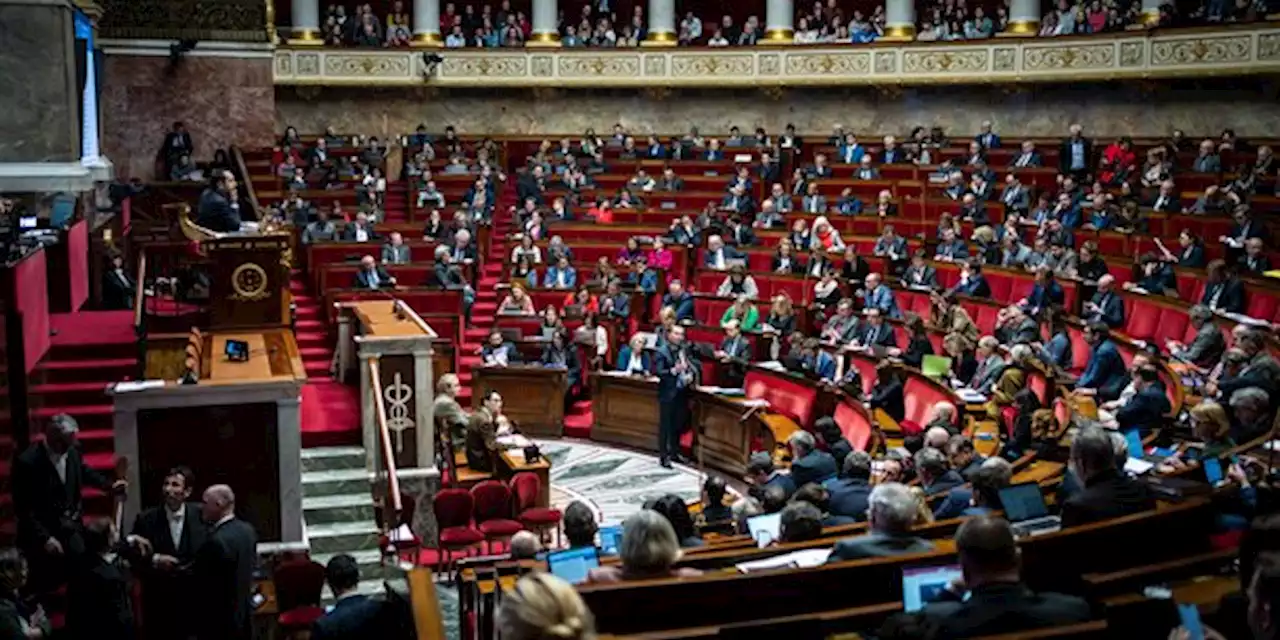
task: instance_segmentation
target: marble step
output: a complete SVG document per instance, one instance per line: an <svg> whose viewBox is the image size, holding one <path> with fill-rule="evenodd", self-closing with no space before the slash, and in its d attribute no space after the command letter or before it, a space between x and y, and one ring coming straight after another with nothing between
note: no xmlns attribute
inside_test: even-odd
<svg viewBox="0 0 1280 640"><path fill-rule="evenodd" d="M313 557L319 555L341 553L349 553L366 550L377 550L380 533L371 516L368 520L348 522L339 522L320 524L313 524L308 522L306 530L307 537Z"/></svg>
<svg viewBox="0 0 1280 640"><path fill-rule="evenodd" d="M331 553L311 554L311 558L315 561L326 566L332 558L342 553L352 556L356 561L359 567L362 580L380 581L384 579L403 577L404 571L394 564L383 565L381 552L378 548L347 551L340 551Z"/></svg>
<svg viewBox="0 0 1280 640"><path fill-rule="evenodd" d="M351 469L339 469L305 472L301 474L303 497L313 497L330 496L344 494L352 495L361 494L371 494L370 475L363 465L359 468Z"/></svg>
<svg viewBox="0 0 1280 640"><path fill-rule="evenodd" d="M302 503L305 520L308 526L341 523L350 523L375 522L375 511L372 497L367 489L362 493L304 497Z"/></svg>
<svg viewBox="0 0 1280 640"><path fill-rule="evenodd" d="M308 472L351 469L364 469L366 464L366 457L365 450L361 447L342 446L344 447L316 447L303 449L301 453L302 470L304 473Z"/></svg>

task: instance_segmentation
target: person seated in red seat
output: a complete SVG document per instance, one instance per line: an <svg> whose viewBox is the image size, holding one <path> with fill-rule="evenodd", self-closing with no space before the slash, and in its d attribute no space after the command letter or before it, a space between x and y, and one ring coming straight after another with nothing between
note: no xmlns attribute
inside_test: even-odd
<svg viewBox="0 0 1280 640"><path fill-rule="evenodd" d="M704 267L721 271L729 269L735 264L746 260L746 255L734 247L726 246L720 235L712 235L708 237L707 246L703 263Z"/></svg>
<svg viewBox="0 0 1280 640"><path fill-rule="evenodd" d="M383 604L357 591L360 580L359 563L350 555L345 553L334 556L325 567L325 579L336 601L332 609L312 625L311 640L354 640L358 638L369 638L387 631L381 624Z"/></svg>
<svg viewBox="0 0 1280 640"><path fill-rule="evenodd" d="M936 495L964 484L965 480L958 472L951 468L946 455L943 451L933 447L924 447L915 453L913 459L915 468L922 487L926 496Z"/></svg>
<svg viewBox="0 0 1280 640"><path fill-rule="evenodd" d="M693 296L685 290L682 281L674 278L668 285L668 292L662 296L661 307L670 307L675 311L675 322L692 322L694 318L694 303Z"/></svg>
<svg viewBox="0 0 1280 640"><path fill-rule="evenodd" d="M1236 276L1235 272L1225 261L1218 259L1210 262L1207 267L1207 277L1204 292L1200 303L1213 311L1231 313L1244 313L1244 286Z"/></svg>
<svg viewBox="0 0 1280 640"><path fill-rule="evenodd" d="M1093 348L1085 370L1076 384L1076 392L1096 396L1101 402L1118 398L1123 388L1128 382L1127 366L1121 357L1115 345L1110 338L1110 331L1106 324L1095 322L1087 325L1084 332L1085 341Z"/></svg>
<svg viewBox="0 0 1280 640"><path fill-rule="evenodd" d="M1191 326L1197 331L1191 344L1186 345L1174 340L1167 340L1165 347L1172 357L1192 364L1203 369L1211 369L1220 359L1226 348L1225 338L1214 320L1213 314L1208 308L1201 305L1195 305L1189 311L1188 315Z"/></svg>
<svg viewBox="0 0 1280 640"><path fill-rule="evenodd" d="M897 422L903 422L906 413L905 406L904 387L896 365L888 360L881 360L876 367L877 378L868 400L869 409L881 409L890 417Z"/></svg>
<svg viewBox="0 0 1280 640"><path fill-rule="evenodd" d="M901 279L902 283L908 287L916 289L926 289L933 290L939 288L936 269L929 265L926 260L926 255L923 249L918 249L912 254L910 263L903 272Z"/></svg>
<svg viewBox="0 0 1280 640"><path fill-rule="evenodd" d="M897 349L896 335L892 327L885 322L884 317L879 308L871 307L865 309L861 332L855 336L851 345L857 348L864 348L870 353L874 353L876 349Z"/></svg>
<svg viewBox="0 0 1280 640"><path fill-rule="evenodd" d="M674 569L673 565L681 556L680 541L670 521L660 513L647 509L643 509L624 520L622 537L619 546L620 564L591 569L588 575L588 583L597 584L675 577L695 577L703 574L700 570L685 568Z"/></svg>
<svg viewBox="0 0 1280 640"><path fill-rule="evenodd" d="M1253 237L1245 240L1245 254L1239 258L1238 269L1240 273L1258 275L1271 270L1271 263L1264 251L1264 242L1262 238Z"/></svg>
<svg viewBox="0 0 1280 640"><path fill-rule="evenodd" d="M1063 305L1065 294L1061 285L1055 281L1052 270L1043 265L1035 269L1035 283L1029 295L1018 303L1018 307L1031 317L1039 317L1042 311L1052 307L1059 307ZM1101 290L1101 283L1098 288Z"/></svg>
<svg viewBox="0 0 1280 640"><path fill-rule="evenodd" d="M734 298L745 297L749 300L755 300L759 294L759 289L753 277L747 273L746 268L740 264L735 264L730 268L729 272L717 289L716 295L720 297L730 297Z"/></svg>
<svg viewBox="0 0 1280 640"><path fill-rule="evenodd" d="M1117 455L1112 436L1107 430L1097 427L1087 427L1079 430L1073 438L1070 452L1069 467L1085 486L1064 501L1061 515L1063 528L1068 528L1153 510L1156 504L1145 484L1122 473L1117 467Z"/></svg>
<svg viewBox="0 0 1280 640"><path fill-rule="evenodd" d="M883 284L882 277L879 273L869 273L864 279L864 294L863 305L865 309L877 309L886 317L898 319L902 317L894 293L888 286Z"/></svg>
<svg viewBox="0 0 1280 640"><path fill-rule="evenodd" d="M829 453L817 449L814 435L806 431L801 430L793 433L788 437L788 445L792 457L790 471L792 482L798 487L802 487L810 483L816 483L820 484L836 476L838 468L835 458Z"/></svg>
<svg viewBox="0 0 1280 640"><path fill-rule="evenodd" d="M908 487L896 482L884 482L875 486L869 497L868 519L871 531L864 535L849 538L836 543L827 562L832 563L851 560L930 552L935 548L931 542L912 535L910 531L917 518L919 502Z"/></svg>
<svg viewBox="0 0 1280 640"><path fill-rule="evenodd" d="M376 260L372 255L366 255L361 259L360 268L353 277L353 287L358 289L373 290L396 287L397 280L386 271Z"/></svg>

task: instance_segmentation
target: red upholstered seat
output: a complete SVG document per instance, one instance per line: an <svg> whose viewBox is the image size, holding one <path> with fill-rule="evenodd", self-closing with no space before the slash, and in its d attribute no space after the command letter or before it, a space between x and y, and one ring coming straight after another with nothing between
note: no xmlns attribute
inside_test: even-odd
<svg viewBox="0 0 1280 640"><path fill-rule="evenodd" d="M993 333L996 325L999 308L988 305L983 305L978 308L978 312L976 316L971 316L981 333L985 335L989 335Z"/></svg>
<svg viewBox="0 0 1280 640"><path fill-rule="evenodd" d="M1085 341L1082 330L1074 326L1068 326L1068 334L1072 347L1072 358L1071 371L1074 373L1082 372L1086 367L1092 352L1092 347Z"/></svg>
<svg viewBox="0 0 1280 640"><path fill-rule="evenodd" d="M1021 300L1029 296L1034 288L1035 284L1034 279L1029 279L1017 277L1010 278L1010 286L1007 301L1011 303ZM997 301L1001 298L995 298ZM993 290L993 298L995 292Z"/></svg>
<svg viewBox="0 0 1280 640"><path fill-rule="evenodd" d="M304 606L296 608L280 613L277 620L279 626L283 629L289 631L296 631L310 628L316 621L325 614L324 607L314 606Z"/></svg>
<svg viewBox="0 0 1280 640"><path fill-rule="evenodd" d="M865 451L870 443L872 432L872 425L868 414L856 408L847 401L842 401L837 405L833 418L854 450Z"/></svg>
<svg viewBox="0 0 1280 640"><path fill-rule="evenodd" d="M1177 273L1175 279L1179 298L1187 302L1198 302L1201 298L1203 294L1204 278L1198 275L1189 273Z"/></svg>
<svg viewBox="0 0 1280 640"><path fill-rule="evenodd" d="M447 559L451 559L453 551L466 550L484 540L484 535L470 524L474 502L471 494L466 489L449 488L440 490L433 500L433 512L436 518L438 529L438 545L441 552L439 556L442 570Z"/></svg>
<svg viewBox="0 0 1280 640"><path fill-rule="evenodd" d="M1165 308L1161 310L1160 321L1153 337L1153 341L1157 347L1163 349L1166 341L1171 340L1182 341L1186 334L1189 323L1189 317L1185 309Z"/></svg>
<svg viewBox="0 0 1280 640"><path fill-rule="evenodd" d="M1065 280L1060 282L1064 293L1064 300L1063 304L1066 309L1073 309L1077 308L1077 302L1080 295L1079 284L1074 281Z"/></svg>
<svg viewBox="0 0 1280 640"><path fill-rule="evenodd" d="M1017 416L1017 408L1011 405L1001 408L1000 415L1001 419L1001 423L1007 435L1011 440L1014 436L1015 420Z"/></svg>
<svg viewBox="0 0 1280 640"><path fill-rule="evenodd" d="M1161 317L1161 308L1155 304L1141 299L1134 299L1126 319L1124 331L1131 338L1144 341L1151 340L1155 333Z"/></svg>
<svg viewBox="0 0 1280 640"><path fill-rule="evenodd" d="M863 390L864 394L870 394L877 379L876 362L862 358L850 358L851 365L857 368L863 384Z"/></svg>
<svg viewBox="0 0 1280 640"><path fill-rule="evenodd" d="M1013 288L1013 276L1001 273L984 272L984 275L991 289L991 299L1000 302L1006 303L1011 301L1011 292Z"/></svg>
<svg viewBox="0 0 1280 640"><path fill-rule="evenodd" d="M931 409L938 403L951 401L950 396L940 388L917 377L912 376L907 379L904 389L905 420L923 425L929 422Z"/></svg>
<svg viewBox="0 0 1280 640"><path fill-rule="evenodd" d="M1071 419L1071 409L1067 402L1062 398L1055 398L1052 407L1054 415L1057 420L1060 427L1068 424Z"/></svg>
<svg viewBox="0 0 1280 640"><path fill-rule="evenodd" d="M786 416L802 428L808 429L811 425L814 405L817 399L817 389L777 376L767 376L754 370L748 372L744 380L745 396L751 399L764 399L768 401L770 411Z"/></svg>
<svg viewBox="0 0 1280 640"><path fill-rule="evenodd" d="M510 482L510 486L518 519L527 528L534 530L540 530L552 527L557 527L557 538L559 534L558 527L563 515L559 510L535 506L542 490L540 478L536 474L525 472L514 475Z"/></svg>
<svg viewBox="0 0 1280 640"><path fill-rule="evenodd" d="M1271 293L1263 291L1255 287L1247 288L1245 315L1267 321L1272 321L1280 310L1280 299Z"/></svg>
<svg viewBox="0 0 1280 640"><path fill-rule="evenodd" d="M273 572L273 578L276 588L276 601L281 612L282 625L285 613L319 605L325 581L325 571L324 566L305 557L283 561ZM298 616L305 615L299 612Z"/></svg>
<svg viewBox="0 0 1280 640"><path fill-rule="evenodd" d="M479 530L490 544L495 540L508 538L524 528L519 521L512 519L512 507L511 492L507 486L496 480L488 480L478 484L471 489L471 494L474 500L474 519Z"/></svg>
<svg viewBox="0 0 1280 640"><path fill-rule="evenodd" d="M441 531L439 536L441 543L450 546L463 546L476 544L484 540L484 534L474 528L468 527L454 527Z"/></svg>
<svg viewBox="0 0 1280 640"><path fill-rule="evenodd" d="M1033 370L1027 374L1027 382L1028 386L1033 392L1041 403L1041 406L1045 406L1048 402L1048 381L1043 373L1039 371Z"/></svg>

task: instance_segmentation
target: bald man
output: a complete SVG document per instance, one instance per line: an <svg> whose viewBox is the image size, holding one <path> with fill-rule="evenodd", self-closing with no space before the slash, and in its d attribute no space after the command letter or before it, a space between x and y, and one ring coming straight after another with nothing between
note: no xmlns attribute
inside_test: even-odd
<svg viewBox="0 0 1280 640"><path fill-rule="evenodd" d="M201 640L247 640L251 637L250 626L251 606L250 599L256 555L257 537L252 525L235 517L235 493L226 485L213 485L204 491L201 508L201 516L211 527L205 542L197 552L192 569L195 591L193 600L197 609L197 637Z"/></svg>

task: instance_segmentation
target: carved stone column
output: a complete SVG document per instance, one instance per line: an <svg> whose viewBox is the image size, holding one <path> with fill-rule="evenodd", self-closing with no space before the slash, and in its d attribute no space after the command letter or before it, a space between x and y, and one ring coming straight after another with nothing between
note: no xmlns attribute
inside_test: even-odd
<svg viewBox="0 0 1280 640"><path fill-rule="evenodd" d="M794 16L795 12L793 0L767 0L766 11L766 30L763 42L769 44L791 44L794 36Z"/></svg>
<svg viewBox="0 0 1280 640"><path fill-rule="evenodd" d="M560 47L560 35L558 29L558 0L533 0L532 7L532 34L526 45L532 47Z"/></svg>
<svg viewBox="0 0 1280 640"><path fill-rule="evenodd" d="M648 35L641 45L646 46L675 46L677 42L675 7L675 0L649 0L648 7L649 13Z"/></svg>
<svg viewBox="0 0 1280 640"><path fill-rule="evenodd" d="M440 29L439 0L413 0L413 46L418 47L438 47L443 44Z"/></svg>
<svg viewBox="0 0 1280 640"><path fill-rule="evenodd" d="M1034 36L1038 34L1041 22L1041 8L1039 0L1013 0L1010 6L1009 21L1005 33L1010 35L1025 36Z"/></svg>
<svg viewBox="0 0 1280 640"><path fill-rule="evenodd" d="M320 32L319 0L292 0L292 20L290 44L297 45L319 45L324 42Z"/></svg>
<svg viewBox="0 0 1280 640"><path fill-rule="evenodd" d="M886 7L886 21L885 34L880 40L885 41L909 41L914 39L916 32L915 21L916 21L914 0L888 0Z"/></svg>

